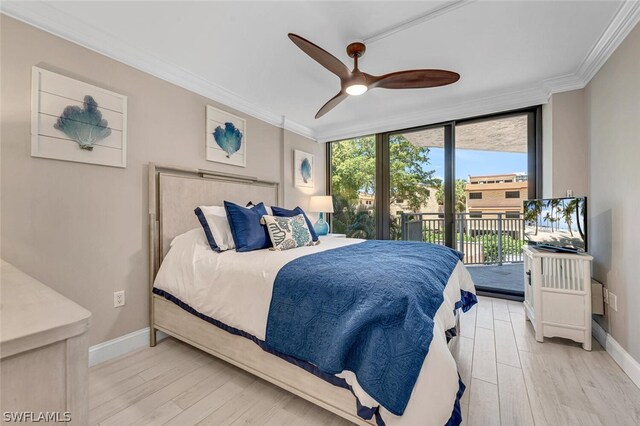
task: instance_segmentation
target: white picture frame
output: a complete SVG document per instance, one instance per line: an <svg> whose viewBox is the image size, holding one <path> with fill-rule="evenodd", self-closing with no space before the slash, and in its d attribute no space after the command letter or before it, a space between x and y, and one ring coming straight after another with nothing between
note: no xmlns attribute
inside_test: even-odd
<svg viewBox="0 0 640 426"><path fill-rule="evenodd" d="M240 117L214 107L207 105L206 110L206 160L241 167L246 167L246 149L247 145L246 128L246 120ZM240 136L238 142L238 132Z"/></svg>
<svg viewBox="0 0 640 426"><path fill-rule="evenodd" d="M127 97L123 95L34 66L32 70L31 137L31 156L36 157L124 168L127 164Z"/></svg>
<svg viewBox="0 0 640 426"><path fill-rule="evenodd" d="M300 150L294 150L294 187L314 188L315 184L314 180L315 172L314 155Z"/></svg>

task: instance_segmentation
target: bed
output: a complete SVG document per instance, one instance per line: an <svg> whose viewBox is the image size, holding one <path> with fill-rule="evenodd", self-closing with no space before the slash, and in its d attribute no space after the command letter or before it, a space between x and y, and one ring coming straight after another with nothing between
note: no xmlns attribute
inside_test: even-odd
<svg viewBox="0 0 640 426"><path fill-rule="evenodd" d="M333 320L347 310L338 298L332 300L326 295L330 309L313 302L302 288L325 288L327 270L340 268L340 259L377 258L381 262L393 255L387 250L391 242L371 242L354 239L325 239L319 245L283 251L259 250L247 253L226 252L217 254L210 249L193 211L198 205L221 205L224 200L240 203L259 200L268 205L279 205L281 200L277 183L264 182L254 178L149 164L150 260L150 344L155 346L158 329L283 388L356 424L373 425L458 424L460 420L459 401L464 389L449 347L455 340L458 308L468 309L475 301L475 294L469 274L458 259L448 260L449 274L431 273L441 283L440 300L433 302L433 325L418 335L429 335L425 355L418 350L403 350L402 334L410 337L416 328L406 327L412 317L411 309L405 309L400 320L382 316L383 328L393 331L381 338L374 331L367 334L379 338L373 343L357 338L364 349L354 350L355 345L322 344L322 339ZM312 356L318 345L329 348L326 359L345 361L360 357L372 365L389 352L397 353L403 362L388 362L368 376L366 368L329 368L322 353L319 359ZM399 261L417 253L414 260L437 255L450 256L452 251L420 243L413 247L404 243L395 247ZM369 268L356 269L344 264L341 276L353 275L350 280L375 280ZM308 328L293 326L285 320L277 322L273 318L293 318L287 313L297 305L304 307L296 315L308 314L304 321ZM352 297L344 297L360 308L364 307L361 291L357 289ZM318 330L317 338L302 342L311 330ZM407 372L393 373L394 366L407 366ZM301 276L311 281L304 286L296 285ZM401 380L413 380L413 388L401 385ZM318 263L332 265L323 272ZM376 376L377 370L384 370L383 380ZM435 263L435 267L445 268L445 261ZM376 315L365 311L364 320ZM403 377L413 371L416 377ZM328 320L317 320L327 313ZM320 282L312 284L316 274ZM429 278L423 274L414 279ZM383 302L389 295L380 295Z"/></svg>

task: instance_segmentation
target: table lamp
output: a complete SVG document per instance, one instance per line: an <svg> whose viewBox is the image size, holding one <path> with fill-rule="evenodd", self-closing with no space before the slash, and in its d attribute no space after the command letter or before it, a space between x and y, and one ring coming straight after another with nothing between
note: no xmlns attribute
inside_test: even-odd
<svg viewBox="0 0 640 426"><path fill-rule="evenodd" d="M324 214L327 213L333 213L334 211L332 196L310 196L309 211L315 213L319 213L319 217L316 223L313 225L317 235L327 235L329 231L329 224L326 222Z"/></svg>

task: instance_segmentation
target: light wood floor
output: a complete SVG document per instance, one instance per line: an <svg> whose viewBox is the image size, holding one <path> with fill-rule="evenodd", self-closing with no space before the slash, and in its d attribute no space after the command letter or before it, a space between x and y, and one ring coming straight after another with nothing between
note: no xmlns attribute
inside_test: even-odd
<svg viewBox="0 0 640 426"><path fill-rule="evenodd" d="M479 305L462 317L460 336L454 350L462 378L467 387L462 404L465 425L640 425L640 391L595 341L593 352L583 351L579 345L558 339L549 339L544 343L535 342L530 324L525 319L521 303L481 297ZM188 425L197 424L226 425L252 424L259 425L349 425L347 421L213 357L173 339L166 339L154 348L147 348L92 368L90 374L90 423L99 425L160 424Z"/></svg>

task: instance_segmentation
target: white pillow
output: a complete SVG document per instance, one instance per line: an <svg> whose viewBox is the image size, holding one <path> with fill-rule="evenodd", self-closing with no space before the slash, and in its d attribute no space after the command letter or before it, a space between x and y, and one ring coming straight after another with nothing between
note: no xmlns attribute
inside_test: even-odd
<svg viewBox="0 0 640 426"><path fill-rule="evenodd" d="M229 223L227 217L225 209L223 206L199 206L195 211L206 234L209 231L215 242L210 241L208 234L207 238L211 247L215 251L224 251L234 249L235 246ZM201 214L199 214L198 209L200 210Z"/></svg>
<svg viewBox="0 0 640 426"><path fill-rule="evenodd" d="M206 241L206 237L202 231L202 227L198 227L177 236L173 238L170 244L170 247L174 247L174 245L179 244L183 240L194 241L198 244L203 244L208 247L208 242Z"/></svg>

